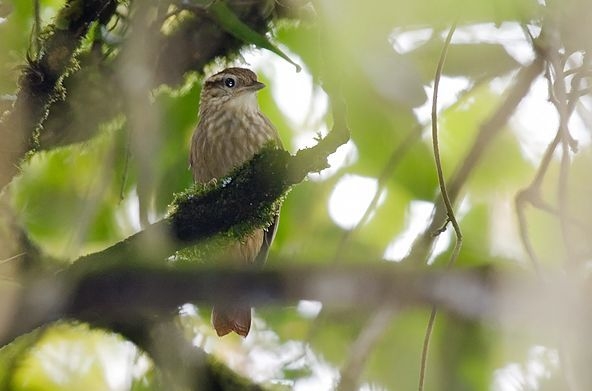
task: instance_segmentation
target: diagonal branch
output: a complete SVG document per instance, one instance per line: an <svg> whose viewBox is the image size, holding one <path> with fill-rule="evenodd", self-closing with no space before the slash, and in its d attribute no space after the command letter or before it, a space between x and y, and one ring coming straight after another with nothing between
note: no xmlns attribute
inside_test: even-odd
<svg viewBox="0 0 592 391"><path fill-rule="evenodd" d="M148 226L147 228L103 251L82 257L73 264L72 269L81 269L102 267L112 264L125 264L137 258L137 254L142 254L142 263L151 262L160 263L177 251L235 227L239 224L249 226L266 225L269 221L261 221L276 201L293 185L302 181L309 172L316 172L328 167L326 158L349 139L349 130L338 118L342 118L335 108L336 127L314 147L301 150L292 157L286 150L266 149L256 156L237 171L234 176L212 190L202 195L188 196L178 203L176 211L168 217ZM150 252L145 251L146 245L159 237L164 237L167 241L161 241L158 246L149 246Z"/></svg>
<svg viewBox="0 0 592 391"><path fill-rule="evenodd" d="M18 171L18 163L29 149L34 133L47 115L48 106L59 96L65 92L60 90L60 82L69 67L77 49L92 23L96 21L108 21L115 11L117 4L116 0L97 0L91 1L69 0L57 16L58 23L46 33L47 37L40 45L39 53L30 53L27 65L21 73L20 82L20 88L12 111L0 120L0 137L3 141L0 156L0 188L4 187Z"/></svg>
<svg viewBox="0 0 592 391"><path fill-rule="evenodd" d="M56 18L56 23L48 28L44 38L39 41L39 54L29 59L20 76L20 86L14 106L9 113L0 119L0 189L10 182L18 172L19 163L33 145L42 149L48 149L89 139L96 134L99 124L113 118L122 111L122 100L118 93L119 87L113 71L120 66L121 51L106 59L100 52L100 38L89 53L79 53L81 44L94 21L106 25L117 10L118 0L68 0ZM196 71L201 72L206 64L218 57L232 57L237 55L244 42L221 29L214 21L202 14L196 12L190 17L180 18L174 30L163 35L160 25L152 26L159 34L150 44L157 45L158 53L154 61L154 88L161 84L176 85L180 84L187 72ZM270 21L289 14L265 8L267 2L230 0L227 5L245 25L262 34L270 30ZM72 60L76 55L81 69L73 69ZM76 102L85 102L83 110ZM96 81L89 86L89 80Z"/></svg>
<svg viewBox="0 0 592 391"><path fill-rule="evenodd" d="M162 266L165 260L179 250L240 226L251 228L268 224L269 212L276 202L294 185L302 181L309 172L319 171L327 167L327 157L350 138L345 122L345 106L336 98L333 103L335 123L333 130L314 147L301 150L293 156L284 150L266 149L236 171L233 176L205 194L188 196L178 203L176 211L166 218L150 225L144 230L100 252L81 257L69 268L48 280L31 282L27 288L14 320L15 336L57 319L64 314L64 306L68 304L68 298L77 299L69 290L89 275L105 272L115 268L139 269L152 266ZM37 302L39 293L35 288L42 287L45 282L53 287L47 289L55 294L46 308L40 308Z"/></svg>

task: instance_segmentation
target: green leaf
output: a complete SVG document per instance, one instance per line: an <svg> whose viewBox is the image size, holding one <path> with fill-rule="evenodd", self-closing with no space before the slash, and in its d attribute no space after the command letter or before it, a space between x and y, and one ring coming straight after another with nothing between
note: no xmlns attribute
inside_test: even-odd
<svg viewBox="0 0 592 391"><path fill-rule="evenodd" d="M57 390L67 391L71 390L96 389L111 389L113 380L105 375L115 368L114 363L110 361L114 357L119 357L123 359L123 363L131 368L136 365L141 355L137 354L136 348L125 342L118 336L98 330L89 329L87 325L62 323L50 327L37 342L30 354L23 358L13 376L10 390L44 390L48 391ZM129 371L124 374L129 379L116 379L121 383L133 381L136 375Z"/></svg>
<svg viewBox="0 0 592 391"><path fill-rule="evenodd" d="M0 349L0 387L3 389L10 389L11 381L14 377L14 373L16 369L29 353L29 352L43 335L43 329L39 328L30 333L20 336L8 345L6 345Z"/></svg>
<svg viewBox="0 0 592 391"><path fill-rule="evenodd" d="M113 160L113 133L108 131L85 145L74 145L36 154L23 166L21 175L13 180L10 186L10 192L13 206L21 223L25 227L30 238L45 251L57 258L70 258L86 252L100 249L130 233L121 223L125 220L124 205L120 204L121 172L114 169L117 163ZM115 218L119 214L120 219Z"/></svg>
<svg viewBox="0 0 592 391"><path fill-rule="evenodd" d="M273 44L263 35L253 30L239 19L227 5L224 1L218 1L214 0L207 8L207 10L224 30L230 33L244 42L253 44L261 48L264 48L273 52L295 66L297 72L301 71L301 66L292 61L283 51Z"/></svg>

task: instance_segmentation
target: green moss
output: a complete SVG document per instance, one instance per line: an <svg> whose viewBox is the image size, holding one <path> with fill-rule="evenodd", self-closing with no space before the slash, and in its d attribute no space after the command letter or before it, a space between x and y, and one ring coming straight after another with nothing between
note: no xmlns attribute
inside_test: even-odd
<svg viewBox="0 0 592 391"><path fill-rule="evenodd" d="M277 200L267 207L264 207L254 218L235 225L227 232L227 236L236 240L241 240L243 239L256 229L261 228L266 228L272 223L280 208L283 198L281 200Z"/></svg>
<svg viewBox="0 0 592 391"><path fill-rule="evenodd" d="M204 195L217 188L217 184L214 180L206 184L194 183L190 186L181 192L175 193L173 195L173 199L171 203L168 208L167 214L167 218L178 212L179 206L186 203L192 199L200 197Z"/></svg>
<svg viewBox="0 0 592 391"><path fill-rule="evenodd" d="M60 11L56 18L55 23L56 28L62 30L66 30L70 28L70 24L72 20L78 20L83 14L83 1L69 1Z"/></svg>
<svg viewBox="0 0 592 391"><path fill-rule="evenodd" d="M36 125L31 136L30 146L30 150L25 154L25 161L28 161L40 148L40 135L43 128L43 125L39 124Z"/></svg>
<svg viewBox="0 0 592 391"><path fill-rule="evenodd" d="M253 216L238 221L225 231L217 233L214 237L182 251L177 252L175 259L181 262L200 263L218 259L224 255L224 250L229 244L242 241L255 230L269 227L276 217L286 194L281 195L278 199L257 205L253 205L248 201L259 191L268 193L269 189L265 185L265 180L253 183L253 172L261 172L260 164L274 157L265 154L271 151L277 152L277 146L273 143L268 143L258 155L248 162L234 170L227 176L217 181L211 181L206 184L194 184L184 191L174 195L174 199L169 207L168 216L184 214L183 224L190 225L192 221L197 220L203 221L200 202L195 202L202 198L210 197L214 204L213 209L224 211L234 215L228 217L251 215ZM242 188L250 192L242 197L235 192ZM249 208L255 208L255 214L249 213ZM236 199L245 199L244 203L237 203Z"/></svg>
<svg viewBox="0 0 592 391"><path fill-rule="evenodd" d="M174 265L182 267L188 265L202 264L207 266L216 264L223 254L225 249L234 242L232 239L224 235L218 235L213 238L204 241L197 245L188 247L178 251L175 254L174 261Z"/></svg>
<svg viewBox="0 0 592 391"><path fill-rule="evenodd" d="M168 18L164 21L161 27L161 31L165 36L169 36L173 34L182 28L185 24L189 24L194 23L197 19L194 13L186 10L177 10L177 13L175 15Z"/></svg>
<svg viewBox="0 0 592 391"><path fill-rule="evenodd" d="M55 35L56 26L54 24L50 24L44 27L43 27L39 33L38 40L42 42L49 42L51 38ZM39 57L35 56L32 58L36 59ZM35 53L36 55L40 53Z"/></svg>

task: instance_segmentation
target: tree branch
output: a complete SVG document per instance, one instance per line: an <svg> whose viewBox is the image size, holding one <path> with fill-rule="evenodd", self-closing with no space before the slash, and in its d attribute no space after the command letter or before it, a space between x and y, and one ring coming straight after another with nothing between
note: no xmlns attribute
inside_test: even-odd
<svg viewBox="0 0 592 391"><path fill-rule="evenodd" d="M51 280L36 280L25 293L28 299L23 302L28 313L9 335L3 335L2 342L7 343L17 336L58 319L76 319L101 327L118 330L125 325L136 325L148 318L172 315L180 305L188 302L203 303L234 301L239 297L254 306L294 303L300 300L320 300L325 307L335 309L362 309L391 308L398 310L436 305L444 311L465 319L491 321L500 324L520 323L538 329L552 319L569 321L568 311L576 310L587 303L572 303L567 307L568 298L586 297L586 286L573 287L560 276L551 284L542 283L536 276L509 277L500 273L486 272L480 269L436 272L412 271L400 265L375 262L371 268L366 265L354 266L291 266L278 269L244 269L180 268L120 265L81 275L67 270ZM50 295L59 298L44 307L39 304ZM550 328L559 326L551 321ZM579 294L572 290L583 289Z"/></svg>
<svg viewBox="0 0 592 391"><path fill-rule="evenodd" d="M184 248L241 225L250 227L267 225L269 213L275 202L293 185L302 181L309 172L316 172L328 167L327 157L349 139L349 132L337 107L334 111L336 124L333 130L314 147L301 150L294 156L283 150L266 149L252 159L239 169L229 179L220 181L220 185L203 195L189 195L177 203L175 212L168 217L148 226L145 230L139 232L103 251L82 257L70 268L83 273L87 270L132 263L140 257L142 264L151 263L161 264L163 260Z"/></svg>
<svg viewBox="0 0 592 391"><path fill-rule="evenodd" d="M284 150L265 149L236 171L231 177L221 180L216 188L201 195L190 194L177 203L175 212L168 217L149 226L144 230L100 252L81 257L55 279L43 278L43 283L36 281L25 290L23 299L13 323L17 329L12 337L59 318L64 314L63 309L65 297L76 298L69 290L90 275L113 269L126 268L130 270L164 265L166 259L179 250L240 226L250 229L254 227L268 225L273 206L291 186L302 181L309 172L316 172L328 167L327 157L349 139L349 131L345 122L345 106L341 100L334 99L333 109L335 122L333 130L314 147L298 151L294 157ZM37 297L40 293L37 288L42 289L44 283L52 287L47 289L48 304L46 308L39 308Z"/></svg>
<svg viewBox="0 0 592 391"><path fill-rule="evenodd" d="M3 147L0 156L0 188L4 187L18 171L18 163L29 149L36 129L40 126L47 113L49 106L56 97L65 91L59 91L60 80L70 65L75 53L92 22L97 21L104 22L108 21L115 11L117 4L116 0L95 0L91 1L69 0L57 16L57 24L49 29L46 33L46 37L40 44L39 53L30 53L27 65L21 73L20 82L20 88L12 111L0 120L0 137L3 141Z"/></svg>
<svg viewBox="0 0 592 391"><path fill-rule="evenodd" d="M114 0L95 0L89 1L69 0L56 18L56 25L48 28L46 38L40 41L39 58L31 58L21 73L21 84L13 109L0 120L0 137L3 141L0 156L0 188L4 187L18 171L18 164L34 143L41 149L50 149L58 146L86 140L94 136L100 123L114 117L123 110L121 99L117 92L116 68L121 64L121 52L107 59L100 52L100 44L96 47L99 52L82 54L80 70L69 69L72 60L92 22L107 23L114 14L118 2ZM224 31L207 15L194 12L190 17L181 18L172 32L165 34L160 32L160 26L155 26L156 38L152 44L158 47L153 78L154 87L162 84L179 85L186 73L192 71L202 71L204 66L216 57L235 56L245 43ZM289 15L281 6L276 14L273 9L266 8L267 1L248 1L230 0L228 5L235 15L255 31L263 33L269 30L269 22L280 15ZM35 133L36 129L41 129L39 139ZM88 80L95 81L91 86L87 84Z"/></svg>

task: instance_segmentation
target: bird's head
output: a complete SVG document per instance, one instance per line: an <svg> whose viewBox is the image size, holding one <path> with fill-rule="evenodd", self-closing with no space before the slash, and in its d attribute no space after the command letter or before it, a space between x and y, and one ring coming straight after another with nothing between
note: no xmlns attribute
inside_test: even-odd
<svg viewBox="0 0 592 391"><path fill-rule="evenodd" d="M219 108L245 110L258 110L258 106L255 93L266 86L263 83L259 82L255 73L248 69L235 67L224 69L224 70L211 76L205 81L202 92L201 101L201 105L211 106L211 108Z"/></svg>

